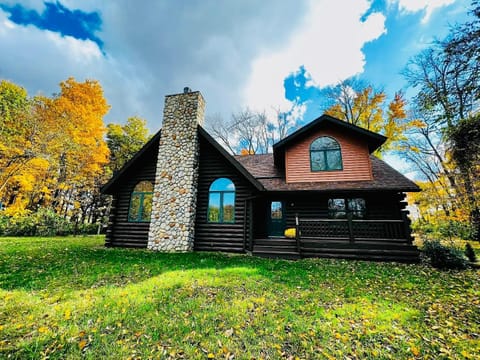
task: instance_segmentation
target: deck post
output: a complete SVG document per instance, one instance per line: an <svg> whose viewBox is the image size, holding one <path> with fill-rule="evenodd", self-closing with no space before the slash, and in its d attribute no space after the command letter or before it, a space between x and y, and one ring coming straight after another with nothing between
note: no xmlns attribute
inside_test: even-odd
<svg viewBox="0 0 480 360"><path fill-rule="evenodd" d="M413 238L411 233L410 222L411 222L409 218L408 217L408 212L407 210L403 210L402 212L401 210L401 215L403 222L404 234L405 238L409 244L412 244L413 242Z"/></svg>
<svg viewBox="0 0 480 360"><path fill-rule="evenodd" d="M254 219L253 208L253 201L251 198L248 202L249 221L248 222L248 232L249 250L252 251L253 251L254 244L252 243L254 242L253 237L253 223Z"/></svg>
<svg viewBox="0 0 480 360"><path fill-rule="evenodd" d="M355 239L354 238L353 221L352 220L353 217L351 212L350 212L348 213L347 214L347 219L349 234L349 239L350 243L354 243Z"/></svg>
<svg viewBox="0 0 480 360"><path fill-rule="evenodd" d="M247 248L246 249L247 241L247 225L248 209L247 204L248 206L248 200L245 200L244 203L244 211L243 230L243 251L245 252Z"/></svg>
<svg viewBox="0 0 480 360"><path fill-rule="evenodd" d="M296 213L295 216L295 236L297 251L300 256L301 256L300 236L300 232L299 223L298 213Z"/></svg>

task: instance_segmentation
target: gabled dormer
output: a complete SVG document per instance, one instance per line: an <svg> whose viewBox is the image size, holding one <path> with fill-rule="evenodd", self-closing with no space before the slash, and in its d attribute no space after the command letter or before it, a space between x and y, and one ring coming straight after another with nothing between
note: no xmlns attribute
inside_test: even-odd
<svg viewBox="0 0 480 360"><path fill-rule="evenodd" d="M273 147L275 167L285 171L285 178L287 183L306 182L342 181L367 181L373 179L372 168L370 154L378 148L386 141L386 137L327 115L322 116L298 130L286 138L277 143Z"/></svg>

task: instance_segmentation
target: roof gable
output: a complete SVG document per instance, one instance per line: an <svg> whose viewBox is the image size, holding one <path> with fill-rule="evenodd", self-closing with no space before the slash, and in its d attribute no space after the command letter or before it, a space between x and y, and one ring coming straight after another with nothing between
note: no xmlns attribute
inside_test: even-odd
<svg viewBox="0 0 480 360"><path fill-rule="evenodd" d="M161 129L117 172L113 176L101 189L101 192L107 194L112 194L115 190L116 185L140 162L142 161L142 157L151 150L155 150L154 148L158 149L158 145L161 135ZM231 155L199 125L198 128L199 136L203 137L208 142L234 167L258 190L264 190L264 186L248 172L242 164L241 164Z"/></svg>
<svg viewBox="0 0 480 360"><path fill-rule="evenodd" d="M381 146L387 139L386 137L382 135L338 119L325 114L304 126L285 138L273 145L274 161L276 166L284 168L285 154L285 149L290 146L300 141L313 132L324 127L336 127L341 129L341 131L347 131L362 139L367 143L370 154L371 153Z"/></svg>
<svg viewBox="0 0 480 360"><path fill-rule="evenodd" d="M265 190L262 184L239 162L220 145L217 141L200 126L198 128L200 137L201 136L209 142L225 159L245 177L248 181L254 185L257 190Z"/></svg>

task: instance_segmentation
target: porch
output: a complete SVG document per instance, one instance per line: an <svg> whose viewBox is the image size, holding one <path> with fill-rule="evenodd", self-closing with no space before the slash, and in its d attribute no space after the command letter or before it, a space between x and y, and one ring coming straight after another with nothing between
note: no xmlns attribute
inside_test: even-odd
<svg viewBox="0 0 480 360"><path fill-rule="evenodd" d="M412 243L412 238L410 234L409 221L404 212L402 220L376 220L354 219L350 216L346 219L306 218L300 218L296 214L295 219L296 238L292 239L279 236L256 238L253 241L252 253L257 256L296 259L307 257L349 258L386 261L419 262L419 251Z"/></svg>

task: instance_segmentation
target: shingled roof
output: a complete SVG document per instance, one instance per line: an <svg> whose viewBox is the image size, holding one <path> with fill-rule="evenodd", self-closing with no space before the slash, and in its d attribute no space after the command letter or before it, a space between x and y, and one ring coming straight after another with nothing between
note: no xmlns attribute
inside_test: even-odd
<svg viewBox="0 0 480 360"><path fill-rule="evenodd" d="M115 173L113 177L100 189L101 192L107 194L112 194L115 187L125 175L129 173L135 165L143 161L156 161L158 152L158 146L161 136L161 130L159 130L119 171ZM263 191L264 189L260 182L256 180L254 176L250 173L214 139L200 126L198 126L199 136L203 137L208 142L233 166L258 190ZM142 159L149 151L153 151L154 157L152 158Z"/></svg>
<svg viewBox="0 0 480 360"><path fill-rule="evenodd" d="M243 165L246 170L262 184L267 191L278 191L282 192L289 191L356 191L360 190L365 191L386 190L408 192L416 192L421 190L417 185L397 171L381 160L372 155L370 157L372 164L373 180L361 181L344 181L310 182L287 183L284 174L274 164L273 154L265 154L263 155L254 155L236 156L235 159Z"/></svg>
<svg viewBox="0 0 480 360"><path fill-rule="evenodd" d="M241 156L232 156L225 151L205 130L199 127L200 136L204 137L211 144L260 191L275 191L279 192L292 191L356 191L360 190L365 191L373 191L378 190L391 191L414 192L421 191L417 185L381 160L372 155L370 156L372 164L373 180L369 181L341 181L286 183L284 172L282 168L274 165L274 154L249 155ZM112 192L117 182L137 163L141 162L144 154L154 147L158 147L158 144L161 134L160 130L131 160L126 163L122 169L111 178L109 182L102 187L101 191L108 194Z"/></svg>

